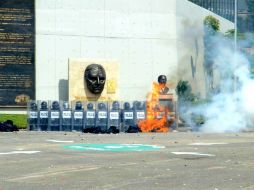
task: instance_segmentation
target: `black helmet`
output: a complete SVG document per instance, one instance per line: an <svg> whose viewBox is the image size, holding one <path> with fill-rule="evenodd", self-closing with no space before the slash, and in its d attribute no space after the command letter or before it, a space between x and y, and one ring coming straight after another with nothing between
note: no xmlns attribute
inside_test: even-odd
<svg viewBox="0 0 254 190"><path fill-rule="evenodd" d="M47 109L47 102L46 101L42 101L41 104L41 109Z"/></svg>
<svg viewBox="0 0 254 190"><path fill-rule="evenodd" d="M52 105L52 109L55 110L59 110L59 106L60 108L58 101L53 101Z"/></svg>
<svg viewBox="0 0 254 190"><path fill-rule="evenodd" d="M130 109L130 103L129 102L125 102L124 105L124 109L126 110Z"/></svg>
<svg viewBox="0 0 254 190"><path fill-rule="evenodd" d="M139 101L134 101L133 104L133 108L135 109L139 109L141 106L141 102Z"/></svg>
<svg viewBox="0 0 254 190"><path fill-rule="evenodd" d="M63 102L63 108L65 109L69 109L69 103L67 102Z"/></svg>
<svg viewBox="0 0 254 190"><path fill-rule="evenodd" d="M30 109L33 110L37 110L37 104L35 102L31 102L30 105Z"/></svg>
<svg viewBox="0 0 254 190"><path fill-rule="evenodd" d="M98 105L98 109L102 110L105 109L106 109L106 107L105 103L99 103Z"/></svg>
<svg viewBox="0 0 254 190"><path fill-rule="evenodd" d="M160 75L158 78L158 83L162 84L166 84L167 82L167 77L164 75Z"/></svg>
<svg viewBox="0 0 254 190"><path fill-rule="evenodd" d="M118 101L114 101L112 104L112 109L119 109L120 107L120 105Z"/></svg>
<svg viewBox="0 0 254 190"><path fill-rule="evenodd" d="M93 104L92 103L88 103L87 105L87 109L92 110L93 108Z"/></svg>
<svg viewBox="0 0 254 190"><path fill-rule="evenodd" d="M77 101L75 106L75 110L81 110L82 108L82 102L81 101Z"/></svg>

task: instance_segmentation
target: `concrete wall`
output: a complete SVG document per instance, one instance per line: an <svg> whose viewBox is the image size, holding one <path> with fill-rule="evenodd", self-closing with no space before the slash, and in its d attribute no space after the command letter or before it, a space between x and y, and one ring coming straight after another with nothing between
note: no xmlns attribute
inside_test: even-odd
<svg viewBox="0 0 254 190"><path fill-rule="evenodd" d="M177 72L176 68L177 64L176 17L176 0L71 0L36 0L36 49L37 53L36 58L36 99L67 99L68 85L68 58L82 58L111 59L120 61L119 93L122 100L144 99L147 93L151 89L152 81L157 81L157 75L162 74L167 75L169 79L176 81Z"/></svg>
<svg viewBox="0 0 254 190"><path fill-rule="evenodd" d="M192 3L187 0L179 0L176 4L176 27L177 31L178 67L178 80L185 80L189 81L192 86L193 91L197 94L200 94L201 97L205 97L206 95L205 77L203 64L204 60L204 40L203 42L204 31L203 22L206 16L211 15L220 20L220 28L221 32L225 32L229 29L233 29L235 24L215 14Z"/></svg>
<svg viewBox="0 0 254 190"><path fill-rule="evenodd" d="M193 86L194 91L199 92L204 95L205 90L203 69L202 65L203 61L203 21L204 17L212 13L185 0L36 0L36 99L53 99L68 100L68 58L74 58L111 59L120 61L119 94L121 100L144 99L151 88L152 82L157 80L157 76L161 74L166 74L170 82L176 84L179 79L189 80ZM233 27L232 23L215 15L214 16L220 19L221 27L226 30ZM196 67L196 72L192 78L191 63Z"/></svg>

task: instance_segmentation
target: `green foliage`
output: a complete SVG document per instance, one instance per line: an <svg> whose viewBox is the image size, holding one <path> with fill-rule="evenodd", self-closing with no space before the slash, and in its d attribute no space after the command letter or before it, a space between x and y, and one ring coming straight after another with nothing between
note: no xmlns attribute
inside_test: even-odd
<svg viewBox="0 0 254 190"><path fill-rule="evenodd" d="M214 17L210 15L208 16L206 16L204 20L204 25L207 26L208 29L210 29L214 32L218 32L220 29L220 24L219 20Z"/></svg>
<svg viewBox="0 0 254 190"><path fill-rule="evenodd" d="M189 83L187 82L189 81L184 81L180 80L177 85L176 90L177 96L178 94L179 101L190 102L191 102L195 101L196 97L195 96L192 92L192 89Z"/></svg>
<svg viewBox="0 0 254 190"><path fill-rule="evenodd" d="M230 30L226 31L224 36L232 39L233 38L234 38L235 29L228 29ZM237 32L237 39L240 40L244 40L246 38L244 33L240 32Z"/></svg>
<svg viewBox="0 0 254 190"><path fill-rule="evenodd" d="M229 29L229 30L225 32L225 37L234 37L235 29Z"/></svg>
<svg viewBox="0 0 254 190"><path fill-rule="evenodd" d="M1 114L0 117L0 122L3 122L7 120L12 120L14 125L15 125L20 129L26 129L27 127L27 115L25 114Z"/></svg>
<svg viewBox="0 0 254 190"><path fill-rule="evenodd" d="M190 117L192 122L195 126L199 126L205 123L206 119L204 115L200 114L192 113L189 115L190 114L185 114L189 112L188 110L192 110L192 108L193 108L204 105L210 102L210 100L205 99L201 99L196 96L192 93L192 90L190 85L188 81L184 81L180 80L177 85L176 90L178 96L179 104L178 103L179 109L179 114L181 119L184 124L185 120L185 119Z"/></svg>

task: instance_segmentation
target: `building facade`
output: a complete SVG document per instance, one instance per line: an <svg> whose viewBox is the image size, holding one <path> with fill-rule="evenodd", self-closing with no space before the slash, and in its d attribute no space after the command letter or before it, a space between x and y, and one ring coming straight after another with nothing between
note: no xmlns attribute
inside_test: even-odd
<svg viewBox="0 0 254 190"><path fill-rule="evenodd" d="M35 58L36 72L36 100L68 100L68 82L69 78L68 73L69 68L68 65L70 59L83 59L116 60L119 64L119 75L117 83L119 94L119 100L145 100L148 92L150 92L152 87L152 83L157 81L157 77L162 74L167 76L169 85L174 90L179 80L187 80L192 84L194 92L199 94L204 97L205 95L205 83L203 69L204 52L203 43L203 37L204 33L203 22L204 18L208 15L212 15L220 20L221 29L222 33L234 27L232 22L186 0L91 0L35 0L36 36L36 54ZM193 74L193 66L195 66L195 73Z"/></svg>
<svg viewBox="0 0 254 190"><path fill-rule="evenodd" d="M254 1L252 0L188 0L200 6L217 14L233 22L234 22L235 10L235 2L237 2L237 8L238 30L241 32L254 32Z"/></svg>
<svg viewBox="0 0 254 190"><path fill-rule="evenodd" d="M231 21L234 21L235 4L235 0L188 0L202 7L219 15Z"/></svg>

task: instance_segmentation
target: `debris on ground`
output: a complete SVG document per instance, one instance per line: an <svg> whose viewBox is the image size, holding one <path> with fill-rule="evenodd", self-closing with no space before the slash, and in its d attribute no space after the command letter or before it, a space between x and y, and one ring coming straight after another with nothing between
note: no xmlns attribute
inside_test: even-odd
<svg viewBox="0 0 254 190"><path fill-rule="evenodd" d="M11 120L7 120L3 122L0 122L0 132L10 132L19 131L17 126L13 124L13 121Z"/></svg>

